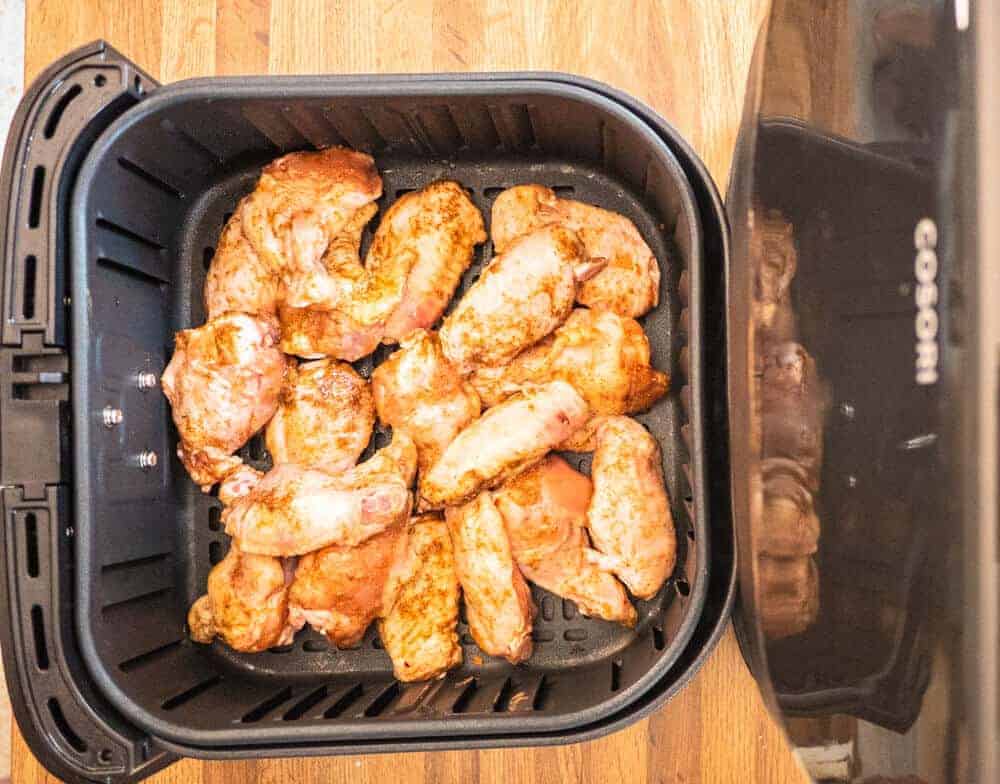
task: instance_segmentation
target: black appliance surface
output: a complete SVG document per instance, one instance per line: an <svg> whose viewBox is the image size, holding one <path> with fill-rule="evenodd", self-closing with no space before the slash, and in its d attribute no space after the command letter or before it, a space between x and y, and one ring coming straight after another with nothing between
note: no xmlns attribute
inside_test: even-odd
<svg viewBox="0 0 1000 784"><path fill-rule="evenodd" d="M996 781L996 553L995 456L995 391L995 327L986 323L997 264L977 255L974 36L990 10L975 15L962 1L845 0L820 4L775 0L755 53L727 205L733 232L729 322L730 403L734 513L740 561L741 604L737 625L750 666L812 776L825 781Z"/></svg>

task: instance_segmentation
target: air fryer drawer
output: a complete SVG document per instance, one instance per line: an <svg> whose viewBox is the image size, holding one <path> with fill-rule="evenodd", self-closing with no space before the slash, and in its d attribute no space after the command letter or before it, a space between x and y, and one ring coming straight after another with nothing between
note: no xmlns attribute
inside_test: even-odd
<svg viewBox="0 0 1000 784"><path fill-rule="evenodd" d="M701 240L697 208L685 175L665 143L637 115L590 89L539 79L263 78L198 80L162 88L123 115L99 139L85 161L73 196L72 333L72 396L75 423L78 631L87 665L109 699L129 719L157 736L200 747L277 743L550 733L594 723L632 704L668 670L684 649L700 616L708 579L707 529L691 490L700 483L702 425L680 402L703 394L699 362L682 369L681 356L700 357L700 326L683 308L682 287L698 297ZM372 153L384 179L383 208L399 194L445 176L462 182L486 217L496 192L520 182L540 182L568 195L624 213L634 221L664 266L660 308L645 318L656 365L673 376L672 393L641 419L660 441L680 546L677 570L656 598L639 604L640 622L634 630L577 615L573 605L537 590L536 654L518 667L480 654L460 624L466 663L437 683L399 684L373 630L356 650L331 651L323 637L303 631L291 646L257 655L237 654L219 643L207 648L188 642L184 625L187 608L204 587L208 571L226 552L215 499L199 492L173 457L176 438L162 393L137 390L134 380L140 371L160 372L169 358L175 330L203 323L202 286L220 228L266 162L285 152L342 143ZM108 405L124 410L123 427L105 428L100 413ZM462 284L467 287L492 253L487 242ZM163 458L154 469L141 469L137 455L151 451ZM259 439L243 451L250 463L267 458ZM355 364L365 376L388 351Z"/></svg>

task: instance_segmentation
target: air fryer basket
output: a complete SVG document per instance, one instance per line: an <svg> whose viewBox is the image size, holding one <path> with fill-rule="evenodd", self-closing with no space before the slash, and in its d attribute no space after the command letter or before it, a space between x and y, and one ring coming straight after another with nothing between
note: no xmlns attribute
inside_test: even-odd
<svg viewBox="0 0 1000 784"><path fill-rule="evenodd" d="M426 78L197 80L161 89L124 115L98 140L83 166L73 199L72 332L76 476L78 631L87 665L109 699L125 716L157 735L188 745L206 746L554 732L593 723L638 700L676 661L695 628L708 584L707 530L693 491L703 485L700 367L699 319L682 316L679 291L698 292L701 241L694 197L679 165L662 140L640 118L590 89L543 80ZM519 182L543 182L566 194L623 212L634 220L665 266L660 308L646 320L657 365L675 376L671 395L642 419L661 442L680 544L677 571L654 601L640 603L640 622L635 631L578 616L572 606L538 591L537 652L529 663L514 668L467 645L464 666L436 683L403 685L393 681L389 659L371 634L356 651L330 651L321 637L303 633L291 647L254 656L237 655L218 643L207 649L186 641L185 609L204 587L207 572L226 550L215 499L199 493L173 458L144 471L136 457L145 450L172 456L175 438L163 395L137 387L137 373L164 369L174 330L202 322L201 291L207 263L225 216L252 185L262 163L284 152L336 143L372 151L384 177L387 200L443 176L462 181L486 215L496 191ZM108 405L123 409L124 425L106 429L100 413ZM688 366L694 395L682 394L682 376ZM267 460L259 444L249 445L250 460ZM490 255L488 244L478 255L471 278ZM692 397L690 416L679 402Z"/></svg>

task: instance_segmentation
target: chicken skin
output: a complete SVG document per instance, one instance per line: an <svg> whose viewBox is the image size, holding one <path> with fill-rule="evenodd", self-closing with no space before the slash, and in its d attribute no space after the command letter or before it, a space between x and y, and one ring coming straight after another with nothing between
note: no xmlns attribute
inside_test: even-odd
<svg viewBox="0 0 1000 784"><path fill-rule="evenodd" d="M204 291L205 306L208 320L214 319L226 312L235 311L256 315L273 316L277 314L278 298L278 282L273 270L264 263L243 233L242 201L224 227L207 274Z"/></svg>
<svg viewBox="0 0 1000 784"><path fill-rule="evenodd" d="M399 342L413 330L430 328L440 317L456 289L462 275L472 262L474 247L487 239L482 217L464 189L455 181L437 181L420 190L403 195L387 211L376 232L368 258L368 266L374 265L379 258L409 254L414 260L408 275L402 300L392 313L385 326L385 342Z"/></svg>
<svg viewBox="0 0 1000 784"><path fill-rule="evenodd" d="M279 312L282 329L282 351L309 359L328 356L348 361L355 361L371 353L379 344L384 333L384 321L402 298L405 276L397 276L382 287L381 300L374 294L384 280L372 280L360 264L359 251L363 230L378 209L374 203L358 210L343 226L340 234L331 241L323 258L327 271L340 282L339 291L330 291L330 301L304 307L281 306ZM359 288L367 287L367 301L358 290L354 310L345 309L343 300L352 300L351 283L353 279Z"/></svg>
<svg viewBox="0 0 1000 784"><path fill-rule="evenodd" d="M587 524L595 547L600 553L589 556L595 564L616 574L637 598L646 599L654 596L673 569L676 556L676 535L663 478L660 451L655 439L637 422L627 417L607 417L598 425L591 472L594 491L587 513Z"/></svg>
<svg viewBox="0 0 1000 784"><path fill-rule="evenodd" d="M225 558L215 566L209 574L207 592L192 605L188 615L188 628L193 641L209 644L217 635L232 649L243 652L260 652L272 647L290 643L297 628L288 619L288 588L293 570L289 562L277 558L243 553L236 546L231 546Z"/></svg>
<svg viewBox="0 0 1000 784"><path fill-rule="evenodd" d="M515 561L525 577L546 590L575 602L582 614L634 626L637 615L621 584L608 572L604 571L589 560L587 554L592 553L585 528L587 508L593 492L590 479L574 470L566 461L555 455L549 455L542 462L506 483L494 493L494 501L504 520Z"/></svg>
<svg viewBox="0 0 1000 784"><path fill-rule="evenodd" d="M486 406L494 406L525 383L539 383L560 379L572 384L587 402L594 414L603 415L631 414L647 409L664 395L669 385L669 376L651 367L649 342L638 321L612 313L577 308L552 335L514 358L509 365L499 368L480 368L471 375L470 380Z"/></svg>
<svg viewBox="0 0 1000 784"><path fill-rule="evenodd" d="M330 545L355 546L407 519L411 505L410 489L416 469L416 450L411 440L403 433L394 435L394 441L366 462L338 475L289 463L277 465L246 495L238 499L223 511L222 518L226 531L244 552L277 556L302 555Z"/></svg>
<svg viewBox="0 0 1000 784"><path fill-rule="evenodd" d="M293 463L306 468L321 468L332 473L339 473L355 465L370 440L375 414L371 390L367 382L348 364L329 359L322 359L290 367L282 390L278 409L266 430L266 442L275 464Z"/></svg>
<svg viewBox="0 0 1000 784"><path fill-rule="evenodd" d="M589 418L589 407L573 387L562 381L555 381L518 392L470 424L454 438L428 472L420 476L420 504L430 509L461 504L474 498L481 490L493 488L537 463L551 450L563 442Z"/></svg>
<svg viewBox="0 0 1000 784"><path fill-rule="evenodd" d="M319 303L331 303L336 297L335 287L338 282L328 271L324 258L330 244L341 233L357 212L376 201L382 193L382 184L371 156L341 147L332 147L321 151L290 153L265 166L253 192L244 200L240 214L244 234L263 262L277 277L280 299L287 307L305 307Z"/></svg>
<svg viewBox="0 0 1000 784"><path fill-rule="evenodd" d="M338 648L352 648L360 642L368 627L382 612L382 599L388 575L393 564L402 558L406 548L406 523L384 531L353 547L332 545L300 558L289 594L289 616L293 625L300 627L306 623L324 635Z"/></svg>
<svg viewBox="0 0 1000 784"><path fill-rule="evenodd" d="M275 412L286 367L285 357L278 348L278 328L274 320L237 313L227 313L201 327L176 333L174 354L162 377L163 390L172 407L173 418L180 436L178 455L194 481L206 492L242 461L232 454L268 422Z"/></svg>
<svg viewBox="0 0 1000 784"><path fill-rule="evenodd" d="M594 261L589 258L582 243L575 233L559 226L547 226L518 239L502 254L493 259L443 322L440 333L444 354L466 375L480 365L495 366L507 363L519 353L550 333L570 315L578 283L597 273L603 267L603 261Z"/></svg>
<svg viewBox="0 0 1000 784"><path fill-rule="evenodd" d="M452 542L445 522L438 515L421 515L411 520L404 553L392 568L383 599L383 616L379 624L380 638L392 661L395 679L405 682L435 679L462 662L462 653L456 629L459 612L459 588Z"/></svg>
<svg viewBox="0 0 1000 784"><path fill-rule="evenodd" d="M444 355L437 334L418 329L402 339L401 348L375 369L372 375L372 389L379 420L397 430L406 432L415 442L418 452L418 463L421 474L427 472L459 432L480 415L480 400L472 386L460 376Z"/></svg>
<svg viewBox="0 0 1000 784"><path fill-rule="evenodd" d="M444 513L454 548L457 574L464 593L469 630L477 645L488 655L503 657L515 664L530 657L532 650L531 630L535 611L528 586L514 561L503 520L489 492L485 492L461 507L449 507Z"/></svg>
<svg viewBox="0 0 1000 784"><path fill-rule="evenodd" d="M659 297L660 271L656 258L633 223L622 215L577 201L558 198L552 190L540 185L521 185L506 190L499 195L493 205L491 219L491 235L496 252L503 253L520 237L545 225L560 225L578 233L590 256L607 260L607 266L595 276L581 285L577 294L577 301L594 309L612 311L623 316L637 318L657 306Z"/></svg>

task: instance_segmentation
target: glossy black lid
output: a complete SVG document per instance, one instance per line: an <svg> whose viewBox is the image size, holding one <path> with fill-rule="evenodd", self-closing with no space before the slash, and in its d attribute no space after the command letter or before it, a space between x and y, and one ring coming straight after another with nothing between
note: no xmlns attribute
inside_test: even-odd
<svg viewBox="0 0 1000 784"><path fill-rule="evenodd" d="M758 41L728 202L733 234L729 344L733 495L741 564L741 637L752 669L810 772L818 779L837 781L989 781L996 736L972 716L990 711L969 681L987 687L996 664L974 675L967 662L992 661L996 648L977 628L984 612L995 612L996 596L978 595L976 577L995 566L978 541L985 495L969 477L984 473L983 422L975 403L996 377L980 370L976 348L988 338L979 319L982 290L976 241L976 156L973 25L965 5L927 0L884 0L880 2L777 0ZM988 703L996 706L995 679Z"/></svg>

